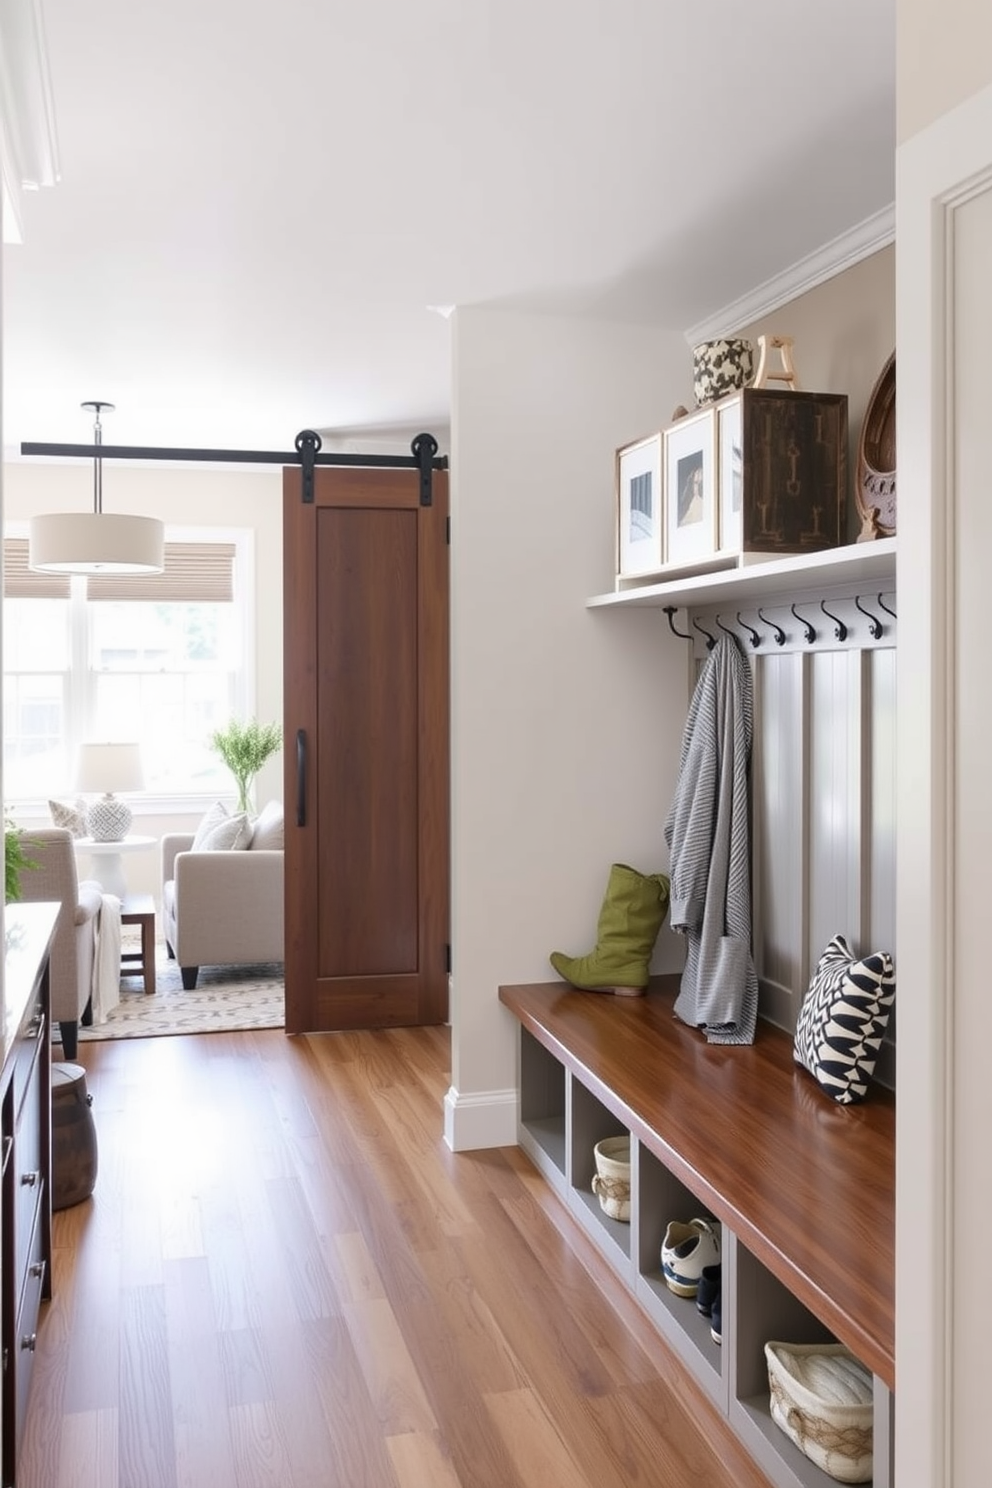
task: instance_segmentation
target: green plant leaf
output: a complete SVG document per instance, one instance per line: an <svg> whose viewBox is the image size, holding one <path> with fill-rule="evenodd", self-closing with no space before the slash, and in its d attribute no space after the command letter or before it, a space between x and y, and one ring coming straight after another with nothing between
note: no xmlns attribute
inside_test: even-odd
<svg viewBox="0 0 992 1488"><path fill-rule="evenodd" d="M238 791L238 810L249 811L248 795L254 777L270 756L279 750L282 744L282 725L275 723L263 724L254 719L245 721L232 720L222 729L216 730L211 736L210 747L218 753L234 777Z"/></svg>

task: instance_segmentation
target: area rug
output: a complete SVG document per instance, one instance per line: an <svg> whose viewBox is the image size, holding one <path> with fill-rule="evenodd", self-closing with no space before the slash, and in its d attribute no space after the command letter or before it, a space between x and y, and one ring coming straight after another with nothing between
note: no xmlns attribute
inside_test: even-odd
<svg viewBox="0 0 992 1488"><path fill-rule="evenodd" d="M164 946L156 946L156 992L146 995L140 977L123 977L120 1003L100 1026L79 1027L79 1041L91 1041L278 1028L284 1027L284 977L282 964L201 968L195 990L184 990L178 965L167 959Z"/></svg>

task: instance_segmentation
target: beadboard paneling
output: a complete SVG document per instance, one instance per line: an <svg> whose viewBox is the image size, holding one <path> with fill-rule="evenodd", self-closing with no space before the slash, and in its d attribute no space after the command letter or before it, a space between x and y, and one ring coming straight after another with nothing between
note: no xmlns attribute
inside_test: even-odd
<svg viewBox="0 0 992 1488"><path fill-rule="evenodd" d="M782 649L745 647L754 678L755 719L752 777L753 942L763 1016L791 1033L813 967L832 936L842 933L856 953L895 948L895 778L896 658L894 621L886 618L883 638L849 635L839 645L821 630L814 645L803 645L796 629ZM876 1074L888 1085L894 1082L893 1018ZM695 651L697 676L707 653L702 645ZM842 602L846 620L853 618L849 600ZM703 623L713 625L716 616L704 615Z"/></svg>

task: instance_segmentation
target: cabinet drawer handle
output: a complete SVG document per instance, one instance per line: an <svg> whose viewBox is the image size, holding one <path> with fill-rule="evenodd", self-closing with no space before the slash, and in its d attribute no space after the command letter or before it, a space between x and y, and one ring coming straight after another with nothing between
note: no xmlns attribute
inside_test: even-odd
<svg viewBox="0 0 992 1488"><path fill-rule="evenodd" d="M21 1183L25 1186L34 1186L38 1183L40 1176L40 1170L30 1171L21 1175Z"/></svg>
<svg viewBox="0 0 992 1488"><path fill-rule="evenodd" d="M24 1351L34 1352L36 1347L37 1337L36 1332L28 1335L24 1335L21 1340L21 1349Z"/></svg>

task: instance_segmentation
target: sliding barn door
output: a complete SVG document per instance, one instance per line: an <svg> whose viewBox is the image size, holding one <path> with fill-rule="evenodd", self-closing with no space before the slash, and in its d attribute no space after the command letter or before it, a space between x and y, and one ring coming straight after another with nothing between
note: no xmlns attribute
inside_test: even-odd
<svg viewBox="0 0 992 1488"><path fill-rule="evenodd" d="M430 504L422 505L418 470L316 467L313 502L304 503L300 468L284 471L286 914L286 1032L444 1023L448 1009L449 873L449 766L447 473L434 471Z"/></svg>

